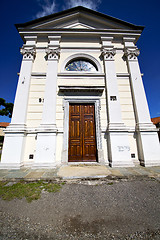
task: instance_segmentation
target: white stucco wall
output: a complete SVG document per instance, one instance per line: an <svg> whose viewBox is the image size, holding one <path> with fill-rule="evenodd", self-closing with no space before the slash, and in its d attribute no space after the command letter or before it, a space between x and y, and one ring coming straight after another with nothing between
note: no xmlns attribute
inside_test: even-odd
<svg viewBox="0 0 160 240"><path fill-rule="evenodd" d="M115 57L114 55L115 63L116 73L121 73L125 74L123 73L128 73L127 64L126 66L126 61L123 60L123 58L124 52L121 50L117 50L116 53Z"/></svg>
<svg viewBox="0 0 160 240"><path fill-rule="evenodd" d="M59 166L61 163L62 156L63 144L63 133L59 133L57 136L57 145L58 147L56 149L56 162Z"/></svg>
<svg viewBox="0 0 160 240"><path fill-rule="evenodd" d="M24 164L27 168L27 166L31 166L33 162L35 157L36 143L36 134L28 134L25 138L25 144L24 155L23 162L24 160ZM29 155L33 155L33 159L29 159Z"/></svg>
<svg viewBox="0 0 160 240"><path fill-rule="evenodd" d="M29 127L34 128L39 126L41 122L42 116L43 107L43 103L45 87L45 79L39 78L32 78L31 81L29 96L28 108L27 113L27 127ZM43 99L42 100L42 102L39 102L39 98Z"/></svg>
<svg viewBox="0 0 160 240"><path fill-rule="evenodd" d="M135 163L139 163L138 158L137 147L136 138L134 134L135 133L129 133L129 137L130 149L131 154L135 154L135 158L132 158L134 162Z"/></svg>
<svg viewBox="0 0 160 240"><path fill-rule="evenodd" d="M42 73L46 73L47 69L47 60L46 62L45 57L46 55L44 50L39 51L38 49L36 53L36 58L35 58L32 70L32 72ZM45 46L44 44L43 46Z"/></svg>
<svg viewBox="0 0 160 240"><path fill-rule="evenodd" d="M134 128L135 126L135 117L134 112L132 99L130 87L129 78L127 77L123 78L117 78L119 93L121 107L122 117L124 123L127 127L131 127Z"/></svg>
<svg viewBox="0 0 160 240"><path fill-rule="evenodd" d="M43 104L44 95L46 78L44 74L46 74L47 68L47 62L45 58L45 48L47 47L47 43L43 42L38 42L37 45L38 48L35 60L33 64L32 73L34 75L31 79L28 107L27 114L27 128L34 129L40 126L42 118ZM83 86L81 87L90 86L105 86L105 77L77 76L72 77L60 75L57 79L57 94L56 117L56 123L58 130L57 138L56 161L59 165L62 158L63 142L64 118L63 99L64 97L62 93L59 93L59 86ZM102 59L100 59L101 52L97 49L101 46L99 42L73 42L65 41L60 43L60 47L62 48L58 65L58 75L64 72L62 69L63 62L68 58L74 54L85 53L87 52L83 49L80 51L73 50L70 48L82 47L95 48L94 50L87 53L99 61L103 75L104 71L104 67ZM132 101L130 89L129 78L127 77L118 77L117 80L122 113L122 117L124 124L128 127L135 127L135 121ZM105 90L100 98L101 104L100 116L102 133L102 145L104 153L104 158L107 163L107 145L105 131L107 127L107 123L106 102ZM29 158L29 154L35 154L36 146L36 139L34 135L28 134L26 138L25 150L24 157L24 161L27 165L32 161ZM117 74L128 74L126 63L123 59L123 50L117 50L117 54L115 56L115 66ZM129 137L131 152L136 153L136 144L132 133ZM115 48L121 48L124 46L120 43L115 43ZM43 102L39 102L39 98L41 98Z"/></svg>

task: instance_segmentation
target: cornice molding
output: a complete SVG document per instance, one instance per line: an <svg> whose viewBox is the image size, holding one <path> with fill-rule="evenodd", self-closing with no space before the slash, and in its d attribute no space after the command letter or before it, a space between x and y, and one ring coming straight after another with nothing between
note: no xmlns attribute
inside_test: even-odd
<svg viewBox="0 0 160 240"><path fill-rule="evenodd" d="M96 34L101 35L104 37L106 36L107 38L110 34L111 36L116 35L120 35L120 34L124 36L130 37L131 36L136 38L140 36L141 35L141 31L137 30L133 30L119 29L97 29L99 30L91 29L68 29L64 28L64 29L28 29L20 29L19 33L24 35L25 36L29 34L35 35L40 34L47 34L45 35L52 34L60 35L63 34L91 34L89 35Z"/></svg>
<svg viewBox="0 0 160 240"><path fill-rule="evenodd" d="M95 72L96 73L84 72L86 73L82 72L84 73L80 72L73 72L69 71L68 73L67 71L65 72L58 73L58 77L92 77L97 78L106 76L104 75L106 74Z"/></svg>
<svg viewBox="0 0 160 240"><path fill-rule="evenodd" d="M81 92L79 91L83 92L87 92L85 91L90 92L98 92L102 93L105 88L105 86L88 86L90 87L84 86L59 86L59 90L62 92Z"/></svg>
<svg viewBox="0 0 160 240"><path fill-rule="evenodd" d="M32 72L31 76L34 77L46 77L46 73L34 72Z"/></svg>
<svg viewBox="0 0 160 240"><path fill-rule="evenodd" d="M120 36L123 40L123 37L131 37L136 39L135 42L136 43L141 35L141 31L139 30L134 30L116 29L69 29L66 28L62 29L19 29L19 33L25 43L25 36L32 35L40 36L44 36L46 37L51 34L56 36L57 35L62 36L60 37L70 34L68 35L78 36L76 35L85 36L90 35L101 37L107 37L111 36L112 38L113 34L115 38L117 37L119 38Z"/></svg>
<svg viewBox="0 0 160 240"><path fill-rule="evenodd" d="M118 78L122 78L127 77L127 78L131 75L128 73L116 73L116 75Z"/></svg>

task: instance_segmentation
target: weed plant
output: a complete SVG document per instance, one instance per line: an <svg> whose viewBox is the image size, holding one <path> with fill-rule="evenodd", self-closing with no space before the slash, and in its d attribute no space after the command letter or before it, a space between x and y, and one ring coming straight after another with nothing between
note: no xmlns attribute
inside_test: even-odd
<svg viewBox="0 0 160 240"><path fill-rule="evenodd" d="M27 202L31 202L32 200L36 200L40 198L42 190L44 191L51 192L56 192L60 190L64 184L65 183L56 183L43 181L29 182L21 181L16 183L6 182L1 181L0 184L0 197L4 200L11 200L16 198L21 199L25 197L27 201Z"/></svg>

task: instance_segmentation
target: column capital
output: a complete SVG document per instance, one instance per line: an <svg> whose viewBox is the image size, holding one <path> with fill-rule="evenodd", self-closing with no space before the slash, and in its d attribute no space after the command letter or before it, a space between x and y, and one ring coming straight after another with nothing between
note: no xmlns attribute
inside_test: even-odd
<svg viewBox="0 0 160 240"><path fill-rule="evenodd" d="M115 60L113 58L116 53L116 49L112 48L102 48L102 55L104 58L104 60L110 61L111 60Z"/></svg>
<svg viewBox="0 0 160 240"><path fill-rule="evenodd" d="M34 47L26 48L23 46L20 50L20 52L23 56L23 60L29 60L33 61L34 60L36 55L36 50L34 45Z"/></svg>
<svg viewBox="0 0 160 240"><path fill-rule="evenodd" d="M137 49L139 48L125 48L124 52L124 56L129 60L132 61L130 60L134 61L137 60L138 55L139 57L140 51Z"/></svg>
<svg viewBox="0 0 160 240"><path fill-rule="evenodd" d="M46 56L48 60L58 60L60 55L60 48L48 48L50 47L46 48L46 52L45 50L46 54Z"/></svg>

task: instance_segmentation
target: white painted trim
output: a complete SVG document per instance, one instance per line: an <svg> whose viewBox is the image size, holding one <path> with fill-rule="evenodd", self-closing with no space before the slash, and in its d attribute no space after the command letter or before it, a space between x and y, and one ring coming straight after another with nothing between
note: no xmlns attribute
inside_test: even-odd
<svg viewBox="0 0 160 240"><path fill-rule="evenodd" d="M88 46L86 47L82 46L84 47L80 47L74 46L76 47L72 46L74 47L66 46L68 47L64 46L66 47L62 46L61 49L62 52L68 52L65 50L68 50L70 52L80 51L80 52L88 50L86 51L95 51L99 52L101 49L101 47L92 47Z"/></svg>
<svg viewBox="0 0 160 240"><path fill-rule="evenodd" d="M54 23L57 22L64 20L63 19L72 17L80 14L77 12L75 13L70 13L70 15L66 16L68 15L66 15L62 17L58 17L58 18L53 20L53 19L46 22L42 23L38 25L33 26L32 29L34 29L38 27L42 27L40 26L51 24L53 21ZM67 20L66 21L67 23Z"/></svg>
<svg viewBox="0 0 160 240"><path fill-rule="evenodd" d="M69 47L71 46L63 47L62 45L61 50L61 52L74 52L72 53L76 52L80 52L88 50L86 51L89 52L99 52L101 49L101 47L88 47L90 46L86 47L80 47L74 46L76 47ZM115 50L123 53L124 48L114 48Z"/></svg>
<svg viewBox="0 0 160 240"><path fill-rule="evenodd" d="M116 73L116 75L118 78L122 78L127 77L127 78L131 75L128 73Z"/></svg>
<svg viewBox="0 0 160 240"><path fill-rule="evenodd" d="M32 32L33 36L35 34L47 34L45 35L51 34L55 35L56 34L82 34L97 35L102 34L100 35L105 36L112 35L110 36L117 35L119 36L121 34L123 37L125 33L125 36L139 37L141 34L139 30L129 30L117 29L115 32L115 29L100 29L95 31L91 31L87 29L86 30L88 31L84 31L86 29L81 29L82 31L76 31L78 29L75 29L75 31L70 31L71 30L66 31L66 29L64 30L55 30L57 29L43 30L39 29L37 32L37 30L33 31L31 28L31 30L27 29L27 31L23 30L20 30L19 33L24 35L29 34L29 36Z"/></svg>
<svg viewBox="0 0 160 240"><path fill-rule="evenodd" d="M83 92L87 92L85 91L90 92L98 92L96 93L100 92L102 93L105 87L106 86L94 86L90 87L89 85L89 87L81 86L59 86L59 90L62 92L78 92L76 91L81 92L79 91Z"/></svg>
<svg viewBox="0 0 160 240"><path fill-rule="evenodd" d="M46 77L46 73L34 72L32 72L31 76L34 77Z"/></svg>
<svg viewBox="0 0 160 240"><path fill-rule="evenodd" d="M95 78L99 77L103 77L104 79L105 75L106 74L95 72L96 73L85 72L71 71L68 71L64 72L58 73L58 77L62 77L60 76L65 77L69 77L67 76L72 77L76 77L74 76L78 77L76 76L81 77L97 77Z"/></svg>
<svg viewBox="0 0 160 240"><path fill-rule="evenodd" d="M95 28L88 25L84 24L80 22L75 22L77 23L73 23L69 25L64 26L65 29L77 27L75 26L80 25L88 29L95 29Z"/></svg>

